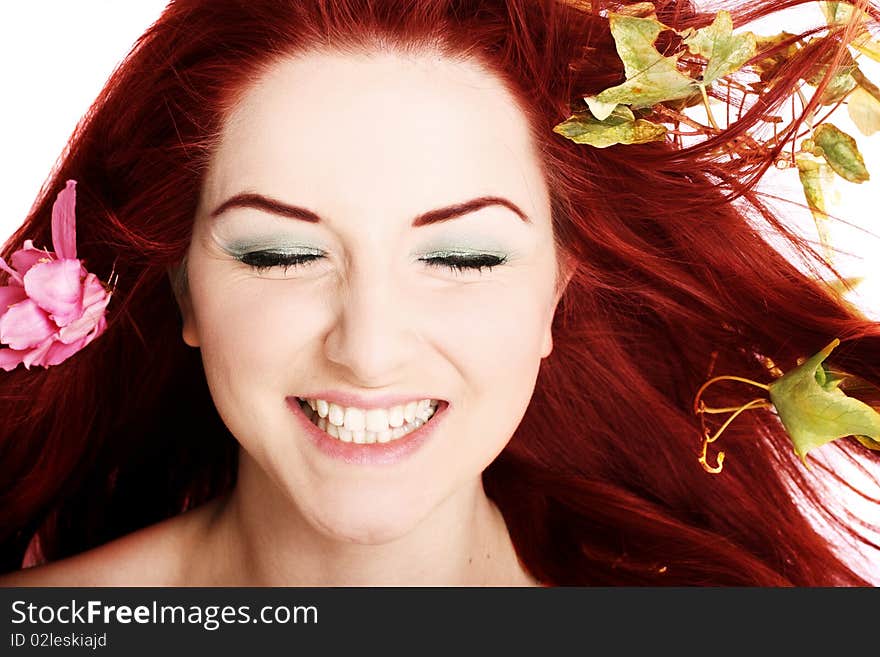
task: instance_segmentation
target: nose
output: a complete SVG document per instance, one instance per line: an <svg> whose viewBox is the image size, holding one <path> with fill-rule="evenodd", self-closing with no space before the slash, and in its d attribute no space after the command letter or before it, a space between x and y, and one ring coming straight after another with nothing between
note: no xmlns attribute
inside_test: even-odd
<svg viewBox="0 0 880 657"><path fill-rule="evenodd" d="M376 259L371 262L353 265L339 288L331 326L325 340L325 354L327 359L345 371L352 383L364 387L380 387L400 379L404 369L414 363L416 342L414 308L409 304L404 284L395 276L388 265Z"/></svg>

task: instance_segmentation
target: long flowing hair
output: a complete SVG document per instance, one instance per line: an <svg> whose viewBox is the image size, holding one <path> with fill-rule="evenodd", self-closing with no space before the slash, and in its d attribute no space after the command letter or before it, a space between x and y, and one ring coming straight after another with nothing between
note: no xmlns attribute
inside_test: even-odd
<svg viewBox="0 0 880 657"><path fill-rule="evenodd" d="M174 292L185 288L185 262L201 180L224 119L246 86L280 57L312 49L360 52L377 48L438 50L450 57L473 57L502 80L528 118L550 187L554 233L560 249L578 263L553 320L554 350L541 366L532 402L510 443L483 475L486 491L501 509L520 557L536 578L555 585L863 585L868 582L841 556L832 539L872 545L865 522L830 503L826 488L838 475L826 467L803 468L776 416L765 409L742 415L725 435L725 472L711 476L696 462L702 436L691 402L709 369L768 380L760 354L787 368L839 336L842 342L828 362L880 386L880 327L850 307L818 277L825 271L815 250L775 215L754 185L773 160L719 158L713 146L742 134L788 98L818 53L794 57L777 85L733 126L706 143L683 148L667 142L597 149L573 143L552 131L579 98L621 82L623 71L602 8L628 3L521 0L173 0L119 66L77 128L24 223L1 250L6 259L27 238L49 246L51 204L66 179L77 179L78 253L101 279L119 274L105 333L77 355L54 367L0 373L0 571L18 569L30 544L39 561L55 561L197 506L235 486L238 446L212 404L198 352L184 345ZM658 0L657 17L676 30L707 25L713 15L685 0ZM730 9L737 25L806 1L740 2ZM879 460L851 438L825 447L870 471ZM808 267L798 267L768 244L766 231L782 236ZM722 387L715 403L737 403L737 390ZM860 2L877 19L877 3Z"/></svg>

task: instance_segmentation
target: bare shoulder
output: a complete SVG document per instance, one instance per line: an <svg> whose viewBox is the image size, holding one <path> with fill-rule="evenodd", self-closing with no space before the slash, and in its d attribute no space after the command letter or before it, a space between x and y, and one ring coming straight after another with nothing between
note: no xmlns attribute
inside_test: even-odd
<svg viewBox="0 0 880 657"><path fill-rule="evenodd" d="M195 509L139 530L82 553L54 562L0 575L0 587L131 586L185 586L187 566L198 547L200 533L210 519L214 503L209 503Z"/></svg>

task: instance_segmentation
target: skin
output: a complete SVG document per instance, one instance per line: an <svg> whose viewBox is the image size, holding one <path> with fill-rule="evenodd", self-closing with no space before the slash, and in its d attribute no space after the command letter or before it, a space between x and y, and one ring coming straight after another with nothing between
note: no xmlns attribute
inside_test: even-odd
<svg viewBox="0 0 880 657"><path fill-rule="evenodd" d="M558 287L548 191L525 118L499 80L473 62L454 61L431 53L408 55L386 52L358 54L312 53L277 63L246 91L226 122L206 176L187 259L188 292L180 298L184 341L200 351L216 409L241 445L239 482L230 496L129 537L125 554L145 553L148 545L163 544L166 563L155 579L172 583L250 585L535 585L518 560L502 516L483 490L480 475L510 440L530 401L541 360L552 351L551 321L569 272L564 272ZM366 396L395 393L447 400L451 404L441 427L421 449L399 463L375 465L350 464L329 458L309 443L284 398L324 389L356 392ZM323 254L321 259L285 271L279 266L259 273L234 256L253 246ZM228 198L241 193L259 194L318 213L321 223L310 223L254 208L233 208L211 216ZM497 204L441 223L412 227L417 214L488 195L508 199L529 219ZM505 262L488 269L455 271L419 260L444 248L505 255Z"/></svg>

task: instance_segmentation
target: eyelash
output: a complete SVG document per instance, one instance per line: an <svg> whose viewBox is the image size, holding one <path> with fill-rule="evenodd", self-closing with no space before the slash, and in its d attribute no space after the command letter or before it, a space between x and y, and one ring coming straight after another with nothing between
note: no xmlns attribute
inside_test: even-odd
<svg viewBox="0 0 880 657"><path fill-rule="evenodd" d="M275 253L267 251L259 251L245 254L238 259L258 273L277 267L283 267L285 275L290 268L296 269L324 257L316 254L302 254L288 255ZM469 257L449 256L419 259L432 267L445 267L457 274L467 270L476 271L480 274L485 267L490 272L493 267L506 263L506 256L498 256L490 254L477 254Z"/></svg>

